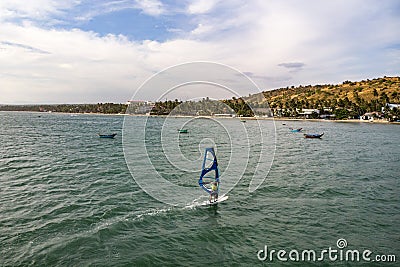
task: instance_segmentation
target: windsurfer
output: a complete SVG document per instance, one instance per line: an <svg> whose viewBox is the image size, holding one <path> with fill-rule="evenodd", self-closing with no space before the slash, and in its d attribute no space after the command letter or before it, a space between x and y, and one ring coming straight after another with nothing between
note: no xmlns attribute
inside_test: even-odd
<svg viewBox="0 0 400 267"><path fill-rule="evenodd" d="M218 183L216 182L212 182L211 185L210 202L214 202L218 200Z"/></svg>

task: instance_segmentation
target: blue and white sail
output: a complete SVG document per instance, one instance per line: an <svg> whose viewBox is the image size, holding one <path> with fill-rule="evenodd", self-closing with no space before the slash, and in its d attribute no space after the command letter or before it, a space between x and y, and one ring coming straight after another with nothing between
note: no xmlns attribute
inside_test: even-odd
<svg viewBox="0 0 400 267"><path fill-rule="evenodd" d="M201 174L199 180L199 184L207 193L211 194L212 192L211 187L211 183L216 182L219 184L219 172L217 159L215 153L214 148L206 148L205 151L204 159L203 161Z"/></svg>

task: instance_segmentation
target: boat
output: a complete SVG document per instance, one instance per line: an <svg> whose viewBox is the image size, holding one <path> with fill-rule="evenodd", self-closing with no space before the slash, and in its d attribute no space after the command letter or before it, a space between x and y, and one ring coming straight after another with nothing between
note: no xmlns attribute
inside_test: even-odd
<svg viewBox="0 0 400 267"><path fill-rule="evenodd" d="M312 134L304 134L304 137L307 138L321 138L324 134L325 133L319 134L316 133Z"/></svg>
<svg viewBox="0 0 400 267"><path fill-rule="evenodd" d="M218 198L220 180L219 175L219 171L217 159L215 153L214 148L205 148L205 153L202 165L202 169L198 183L200 187L210 195L210 199L202 204L207 205L215 205L229 198L224 195ZM212 195L214 197L212 200Z"/></svg>
<svg viewBox="0 0 400 267"><path fill-rule="evenodd" d="M99 134L99 137L102 138L113 138L118 134L114 133L112 134Z"/></svg>
<svg viewBox="0 0 400 267"><path fill-rule="evenodd" d="M188 133L188 129L178 129L178 132L181 133Z"/></svg>
<svg viewBox="0 0 400 267"><path fill-rule="evenodd" d="M292 131L290 132L299 132L303 129L301 128L294 129L292 128L288 128Z"/></svg>

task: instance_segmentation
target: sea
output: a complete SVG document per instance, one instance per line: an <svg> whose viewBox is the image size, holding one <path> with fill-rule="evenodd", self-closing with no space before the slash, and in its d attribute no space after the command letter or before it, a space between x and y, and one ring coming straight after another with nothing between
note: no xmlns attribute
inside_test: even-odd
<svg viewBox="0 0 400 267"><path fill-rule="evenodd" d="M0 266L400 266L400 126L392 124L360 123L347 123L324 121L241 120L224 118L185 118L15 112L0 112ZM229 196L228 200L213 206L201 205L209 196L198 185L203 151L208 145L215 148L221 175L221 193ZM305 139L302 133L324 133L321 139ZM115 139L99 138L99 134L117 133ZM298 133L290 131L290 127L303 129ZM181 128L188 129L188 133L178 133Z"/></svg>

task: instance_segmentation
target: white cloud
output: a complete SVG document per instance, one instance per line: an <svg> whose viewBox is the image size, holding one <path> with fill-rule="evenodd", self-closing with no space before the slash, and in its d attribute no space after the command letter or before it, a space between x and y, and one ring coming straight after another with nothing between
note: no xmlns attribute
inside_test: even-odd
<svg viewBox="0 0 400 267"><path fill-rule="evenodd" d="M58 0L38 0L32 1L10 0L2 0L0 3L0 21L5 21L11 19L24 19L41 20L45 20L49 19L53 15L59 15L63 14L66 10L70 9L79 3L78 1L74 0L56 1Z"/></svg>
<svg viewBox="0 0 400 267"><path fill-rule="evenodd" d="M195 0L197 1L193 1L188 5L187 10L187 12L190 14L201 14L206 13L213 9L215 5L220 1L217 0Z"/></svg>
<svg viewBox="0 0 400 267"><path fill-rule="evenodd" d="M200 23L195 29L191 31L191 33L193 36L204 35L210 33L213 29L213 27L209 25L204 25Z"/></svg>
<svg viewBox="0 0 400 267"><path fill-rule="evenodd" d="M166 10L161 2L157 0L121 0L111 1L101 0L103 1L98 1L94 4L90 5L82 5L78 11L73 10L74 12L73 20L79 22L83 22L88 21L94 18L102 15L120 11L123 10L133 9L140 10L144 14L156 17L165 14Z"/></svg>
<svg viewBox="0 0 400 267"><path fill-rule="evenodd" d="M103 101L108 98L114 101L120 101L131 98L132 87L135 83L136 75L150 75L138 66L146 66L142 61L147 49L141 45L127 42L123 37L113 36L100 37L93 33L76 30L69 31L61 30L46 30L35 27L24 27L6 23L0 30L0 35L12 40L19 44L29 44L37 49L49 52L47 54L39 53L33 53L22 46L0 45L0 60L5 63L0 66L2 85L2 90L6 90L7 98L0 102L41 102L45 101L54 102L90 102ZM19 97L14 99L8 96L7 92Z"/></svg>
<svg viewBox="0 0 400 267"><path fill-rule="evenodd" d="M156 16L163 14L165 11L163 5L160 1L156 0L136 0L136 6L141 9L144 13L149 15Z"/></svg>
<svg viewBox="0 0 400 267"><path fill-rule="evenodd" d="M139 10L144 14L156 17L165 14L166 10L161 2L157 0L125 0L109 1L103 0L96 3L97 4L82 6L80 8L81 10L77 11L73 18L75 21L82 22L88 21L98 16L111 13L129 9L135 9Z"/></svg>
<svg viewBox="0 0 400 267"><path fill-rule="evenodd" d="M400 8L396 1L386 1L384 5L371 1L307 1L249 1L234 0L223 2L194 2L191 11L188 7L179 15L192 15L179 23L194 25L194 29L185 30L177 22L174 32L179 32L179 38L162 41L146 40L135 42L122 35L100 36L96 33L77 29L69 30L56 28L46 29L29 22L16 24L3 21L0 30L0 80L1 86L0 103L42 102L89 102L108 101L123 102L131 97L136 88L152 74L169 66L190 61L214 61L230 65L242 71L249 72L261 88L274 88L300 84L332 83L350 79L363 79L386 75L398 75L400 52L400 19L397 14ZM27 19L45 17L52 19L51 14L60 13L78 3L71 0L68 5L57 6L56 1L42 0L43 9L35 13L39 8L37 4L29 4L24 10L21 3L16 6L0 3L0 13ZM116 1L109 4L108 12L121 8L139 8L151 16L162 16L170 11L159 1ZM156 88L140 98L155 99L161 94ZM293 71L293 62L300 66ZM97 10L104 4L93 8ZM242 94L247 95L246 88Z"/></svg>
<svg viewBox="0 0 400 267"><path fill-rule="evenodd" d="M152 16L158 16L165 13L164 5L158 0L118 0L114 1L102 0L94 1L92 4L90 1L72 0L65 0L61 1L57 0L38 0L32 1L10 0L2 0L0 3L0 22L5 21L26 20L34 22L40 25L54 25L74 21L87 21L94 18L94 17L126 9L136 9L141 10L144 14Z"/></svg>

